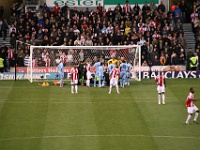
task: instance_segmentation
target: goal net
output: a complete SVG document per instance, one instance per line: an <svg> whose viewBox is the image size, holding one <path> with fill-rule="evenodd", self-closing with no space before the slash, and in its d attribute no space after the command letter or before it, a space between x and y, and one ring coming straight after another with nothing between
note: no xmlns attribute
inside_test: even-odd
<svg viewBox="0 0 200 150"><path fill-rule="evenodd" d="M124 59L133 66L131 70L131 78L136 80L139 81L141 80L141 73L140 69L141 63L141 49L140 45L127 45L123 46L30 46L30 62L28 66L27 67L27 75L30 82L45 80L55 80L58 78L57 71L57 66L61 58L64 62L64 66L65 78L68 79L70 75L69 73L72 66L74 65L78 65L81 63L87 63L88 61L92 62L91 66L93 66L93 64L99 60L104 63L105 66L107 66L107 61L114 57L118 60L120 61L120 60ZM92 73L96 70L92 69Z"/></svg>

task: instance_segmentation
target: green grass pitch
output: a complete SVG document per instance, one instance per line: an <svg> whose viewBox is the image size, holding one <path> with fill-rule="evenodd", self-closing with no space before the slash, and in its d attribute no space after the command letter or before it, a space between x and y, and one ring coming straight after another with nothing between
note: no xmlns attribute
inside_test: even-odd
<svg viewBox="0 0 200 150"><path fill-rule="evenodd" d="M108 94L108 87L103 88L79 86L79 94L71 94L69 82L62 88L51 85L47 87L38 86L38 83L30 83L27 81L0 81L0 150L196 150L200 148L200 126L193 123L191 118L190 126L184 125L187 115L185 101L191 86L195 87L196 91L195 96L200 98L200 79L167 79L166 96L166 105L157 105L157 95L156 86L154 80L145 79L140 82L133 82L130 87L120 88L120 94L117 94L114 88L111 95ZM195 104L200 108L200 101ZM200 123L200 118L197 119Z"/></svg>

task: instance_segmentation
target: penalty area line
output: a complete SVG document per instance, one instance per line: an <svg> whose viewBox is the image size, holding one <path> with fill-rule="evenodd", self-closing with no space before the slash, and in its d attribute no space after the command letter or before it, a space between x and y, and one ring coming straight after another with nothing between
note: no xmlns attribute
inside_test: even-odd
<svg viewBox="0 0 200 150"><path fill-rule="evenodd" d="M61 102L44 102L34 101L36 102L32 101L11 101L11 102L1 99L0 98L0 103L11 104L121 104L125 103L123 104L128 103L153 103L158 102L154 100L150 101L120 101L114 102L104 101L106 102L102 101L97 102L87 101L89 102L80 101L74 102L76 101L70 102L63 101ZM171 101L173 100L169 100L167 101Z"/></svg>
<svg viewBox="0 0 200 150"><path fill-rule="evenodd" d="M184 136L172 136L156 135L128 135L118 134L116 135L71 135L55 136L44 136L28 137L24 137L8 138L0 138L0 141L5 141L22 140L39 139L48 139L65 138L69 138L86 137L135 137L152 138L163 138L180 139L193 139L200 140L200 137Z"/></svg>

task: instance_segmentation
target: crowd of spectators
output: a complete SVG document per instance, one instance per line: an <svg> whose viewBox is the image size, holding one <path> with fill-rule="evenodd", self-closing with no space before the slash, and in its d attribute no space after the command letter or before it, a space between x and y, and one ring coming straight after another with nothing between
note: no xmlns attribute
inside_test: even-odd
<svg viewBox="0 0 200 150"><path fill-rule="evenodd" d="M9 31L11 39L10 43L13 48L16 46L16 40L22 41L18 48L18 66L24 66L23 60L29 53L29 46L23 43L28 43L32 45L44 45L57 46L61 45L68 46L90 46L97 45L95 46L110 45L126 45L141 44L141 65L146 66L150 60L155 65L185 65L185 60L186 58L185 53L186 43L184 37L184 33L182 24L185 16L185 12L182 3L174 4L169 11L167 11L162 1L157 5L152 2L148 5L147 1L141 8L136 2L134 7L130 6L127 0L124 5L117 4L114 9L105 9L99 4L95 10L90 10L87 8L83 11L80 7L79 11L76 7L70 9L66 4L61 8L57 3L53 8L49 8L46 4L42 5L35 13L30 9L26 12L23 4L14 3L10 10L11 14L10 21L11 26ZM73 56L74 51L73 50L68 53ZM41 53L41 59L42 57L42 50Z"/></svg>

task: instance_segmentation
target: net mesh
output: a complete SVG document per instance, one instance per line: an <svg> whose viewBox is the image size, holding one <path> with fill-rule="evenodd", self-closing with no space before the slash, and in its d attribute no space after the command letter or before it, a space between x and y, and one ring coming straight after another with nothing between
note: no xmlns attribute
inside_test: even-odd
<svg viewBox="0 0 200 150"><path fill-rule="evenodd" d="M32 82L34 79L34 72L38 72L38 69L42 67L51 68L55 68L58 64L61 59L63 60L64 64L65 67L69 67L73 65L77 65L81 62L88 62L88 61L92 62L92 65L99 60L105 64L106 66L108 60L114 57L118 60L120 60L124 59L132 64L132 66L135 66L139 64L139 48L138 44L133 46L82 46L31 46L30 51L30 64L28 67L27 72L29 75Z"/></svg>

